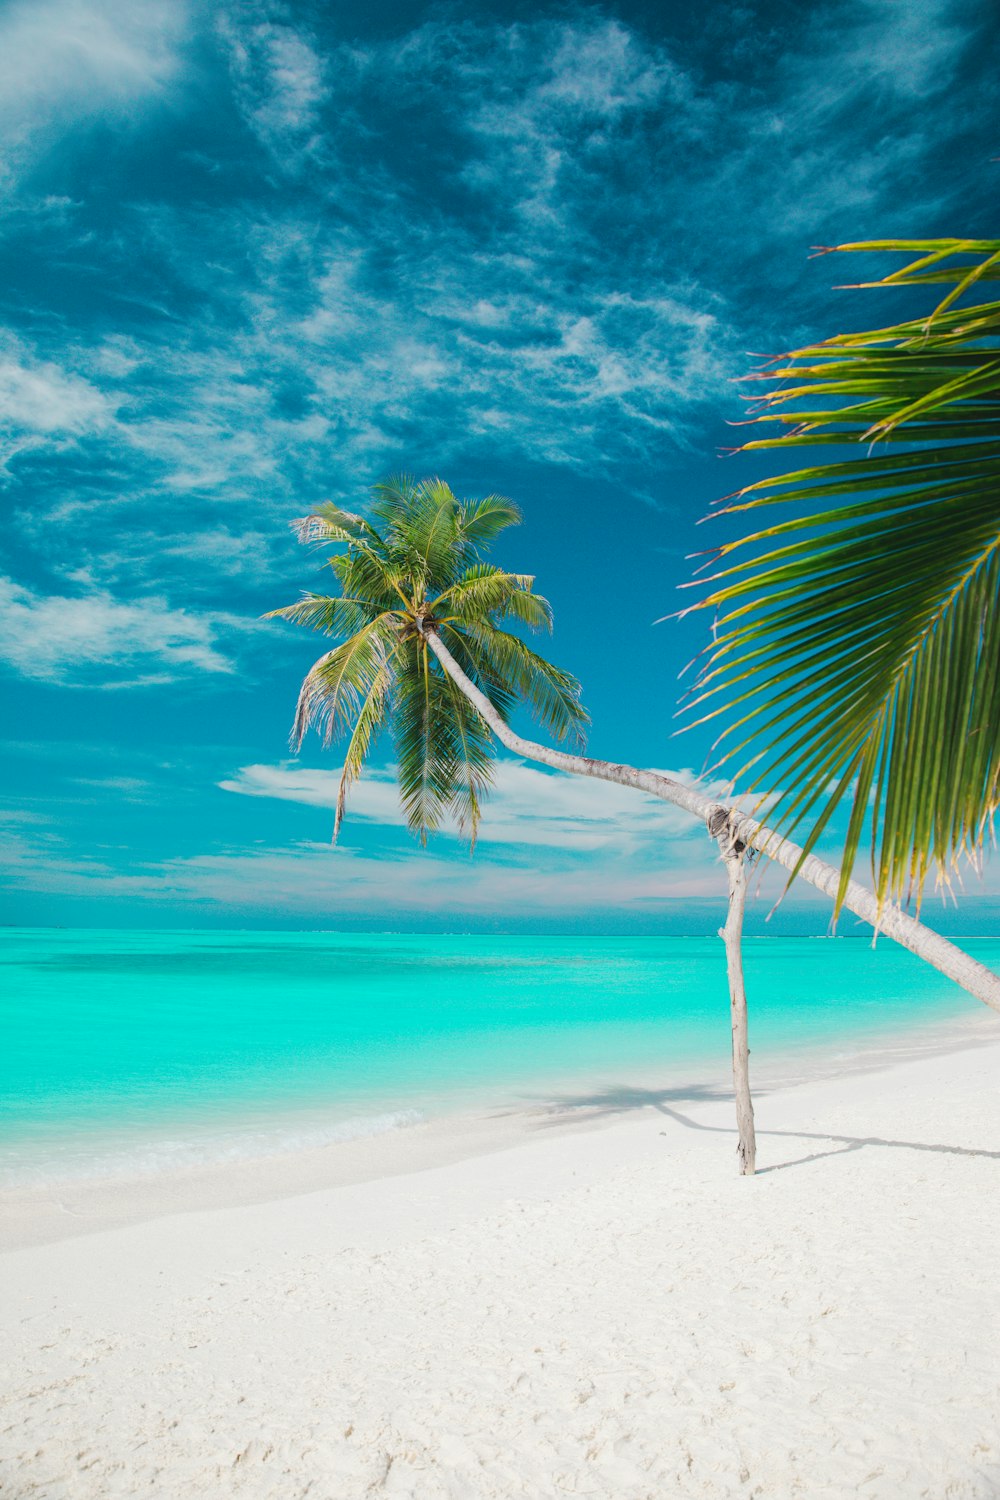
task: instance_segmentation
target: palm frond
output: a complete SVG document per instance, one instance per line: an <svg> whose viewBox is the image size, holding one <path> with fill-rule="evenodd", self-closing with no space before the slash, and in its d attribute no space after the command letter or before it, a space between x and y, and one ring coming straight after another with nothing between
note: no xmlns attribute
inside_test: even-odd
<svg viewBox="0 0 1000 1500"><path fill-rule="evenodd" d="M451 679L442 675L441 686L449 702L449 716L454 744L454 770L452 776L453 791L450 808L461 833L469 839L470 848L475 848L483 804L494 779L495 747L488 727Z"/></svg>
<svg viewBox="0 0 1000 1500"><path fill-rule="evenodd" d="M722 761L740 786L759 792L766 817L784 834L806 824L805 851L811 850L843 800L850 804L838 908L865 837L870 840L874 883L880 900L920 897L930 872L947 881L960 854L977 859L1000 800L1000 301L959 308L955 299L1000 275L1000 241L874 242L840 249L918 252L918 259L871 285L921 287L929 282L954 288L925 318L827 340L795 351L758 376L770 384L752 421L766 434L744 444L746 451L822 444L856 451L752 483L730 498L723 515L779 504L792 515L719 547L707 592L696 607L711 608L717 619L690 707L719 723ZM766 432L775 421L787 431Z"/></svg>
<svg viewBox="0 0 1000 1500"><path fill-rule="evenodd" d="M381 544L378 534L362 516L348 511L329 502L324 502L308 515L291 523L299 541L308 545L322 545L330 542L357 543L377 547Z"/></svg>
<svg viewBox="0 0 1000 1500"><path fill-rule="evenodd" d="M388 657L370 680L370 684L355 718L347 747L339 781L335 815L334 842L337 839L346 809L347 796L351 786L360 776L373 742L386 723L388 697L393 681L392 661Z"/></svg>
<svg viewBox="0 0 1000 1500"><path fill-rule="evenodd" d="M443 634L447 635L449 648L467 676L485 693L504 722L508 722L519 698L515 684L508 677L504 676L500 665L492 662L488 653L469 632L461 627L446 622L442 627Z"/></svg>
<svg viewBox="0 0 1000 1500"><path fill-rule="evenodd" d="M578 680L571 674L555 666L529 648L520 638L498 628L486 621L465 626L466 639L477 647L489 675L506 680L514 686L517 695L536 719L559 741L568 739L579 746L585 742L585 730L590 720L580 701L581 688ZM443 633L450 646L451 636L446 629Z"/></svg>
<svg viewBox="0 0 1000 1500"><path fill-rule="evenodd" d="M378 605L367 600L305 593L299 601L267 612L262 619L281 618L317 631L332 635L350 634L362 628L383 612Z"/></svg>
<svg viewBox="0 0 1000 1500"><path fill-rule="evenodd" d="M488 546L505 528L522 523L521 511L512 501L501 495L493 494L478 500L460 502L458 509L458 529L466 550Z"/></svg>
<svg viewBox="0 0 1000 1500"><path fill-rule="evenodd" d="M457 728L455 705L451 690L422 642L413 642L395 678L393 701L393 721L395 730L397 770L401 802L409 829L425 844L428 834L439 829L453 803L462 804L463 793L470 789Z"/></svg>
<svg viewBox="0 0 1000 1500"><path fill-rule="evenodd" d="M456 577L462 561L458 541L458 502L448 486L437 478L416 482L405 475L375 486L376 501L373 509L377 517L386 523L387 550L394 563L411 577L416 591L426 589L434 579L449 583Z"/></svg>
<svg viewBox="0 0 1000 1500"><path fill-rule="evenodd" d="M553 613L549 601L529 588L518 588L512 592L503 611L498 612L498 619L511 618L533 631L544 630L551 633L553 626Z"/></svg>
<svg viewBox="0 0 1000 1500"><path fill-rule="evenodd" d="M389 554L383 539L370 523L361 516L327 503L318 507L316 511L293 523L293 528L303 543L321 545L332 543L345 545L347 551L328 557L328 563L338 579L346 595L383 603L390 597L406 602L399 589L400 571Z"/></svg>
<svg viewBox="0 0 1000 1500"><path fill-rule="evenodd" d="M363 628L342 644L318 659L304 679L297 704L291 740L297 748L310 727L317 727L327 745L340 735L349 732L377 679L398 650L397 642L385 619L381 618Z"/></svg>
<svg viewBox="0 0 1000 1500"><path fill-rule="evenodd" d="M551 608L545 599L533 593L534 578L530 575L510 573L485 563L477 563L467 568L455 583L431 602L434 610L456 620L475 620L488 616L504 619L511 615L532 628L551 627Z"/></svg>
<svg viewBox="0 0 1000 1500"><path fill-rule="evenodd" d="M345 596L368 600L384 609L407 607L410 601L405 591L406 575L392 560L379 555L364 547L354 547L347 552L329 557L328 564L338 581Z"/></svg>

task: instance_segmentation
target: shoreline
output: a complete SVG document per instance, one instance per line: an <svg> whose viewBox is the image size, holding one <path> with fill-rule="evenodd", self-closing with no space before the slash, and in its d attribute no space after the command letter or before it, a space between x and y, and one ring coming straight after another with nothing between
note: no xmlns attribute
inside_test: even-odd
<svg viewBox="0 0 1000 1500"><path fill-rule="evenodd" d="M0 1252L131 1226L166 1216L276 1202L329 1189L400 1177L492 1155L531 1141L540 1129L551 1135L602 1127L621 1114L653 1113L665 1098L684 1105L712 1102L731 1108L731 1079L727 1068L702 1065L630 1073L628 1078L564 1077L548 1089L535 1087L485 1103L482 1109L448 1108L420 1120L326 1143L139 1173L75 1174L0 1187ZM973 1012L958 1019L922 1021L905 1031L876 1032L834 1043L829 1040L752 1057L752 1082L757 1105L792 1088L891 1069L925 1057L945 1056L1000 1039L1000 1026L990 1013Z"/></svg>
<svg viewBox="0 0 1000 1500"><path fill-rule="evenodd" d="M175 1213L4 1254L0 1484L14 1498L113 1500L153 1493L210 1500L303 1500L311 1494L420 1500L510 1500L571 1492L620 1500L740 1500L759 1495L906 1500L947 1493L989 1500L1000 1490L1000 1303L992 1274L1000 1228L1000 1038L762 1093L758 1107L761 1169L755 1179L737 1178L731 1100L592 1101L590 1113L545 1123L494 1153L253 1204Z"/></svg>

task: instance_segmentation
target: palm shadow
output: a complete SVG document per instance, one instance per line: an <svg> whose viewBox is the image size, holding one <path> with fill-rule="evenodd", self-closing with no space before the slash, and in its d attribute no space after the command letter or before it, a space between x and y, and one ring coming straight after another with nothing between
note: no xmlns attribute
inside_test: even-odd
<svg viewBox="0 0 1000 1500"><path fill-rule="evenodd" d="M693 1119L675 1106L682 1104L732 1102L730 1091L706 1084L693 1084L664 1090L619 1086L588 1094L555 1096L549 1101L553 1112L536 1127L580 1123L644 1109L653 1109L685 1128L706 1133L736 1136L735 1127L712 1125ZM828 1150L814 1151L802 1157L758 1169L757 1176L804 1165L827 1157L851 1153L867 1147L886 1148L1000 1161L1000 1152L939 1143L916 1142L871 1136L852 1136L829 1132L758 1129L757 1136L838 1143ZM766 1097L768 1090L755 1090L755 1099Z"/></svg>

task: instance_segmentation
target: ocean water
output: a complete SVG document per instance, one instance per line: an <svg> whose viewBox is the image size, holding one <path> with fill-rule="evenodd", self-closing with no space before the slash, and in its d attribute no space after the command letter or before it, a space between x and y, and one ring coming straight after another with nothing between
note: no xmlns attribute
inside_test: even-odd
<svg viewBox="0 0 1000 1500"><path fill-rule="evenodd" d="M140 1172L277 1152L389 1130L446 1112L541 1102L583 1082L603 1087L653 1077L672 1083L696 1077L726 1078L730 1038L723 949L717 938L559 938L7 929L0 947L0 1181L25 1182L91 1173ZM962 1022L982 1008L949 981L886 940L873 951L868 938L790 939L748 938L745 953L754 1058L789 1063L820 1053L842 1058L930 1023ZM968 940L965 946L990 966L1000 966L1000 940Z"/></svg>

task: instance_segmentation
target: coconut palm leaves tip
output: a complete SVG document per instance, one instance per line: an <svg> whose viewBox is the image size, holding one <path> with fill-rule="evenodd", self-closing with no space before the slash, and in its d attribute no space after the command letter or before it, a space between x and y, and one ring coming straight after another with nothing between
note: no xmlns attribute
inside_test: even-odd
<svg viewBox="0 0 1000 1500"><path fill-rule="evenodd" d="M843 335L797 350L753 377L769 384L751 421L759 433L742 451L848 445L855 451L748 485L724 507L727 515L781 503L793 515L717 548L709 592L696 607L713 609L717 625L692 697L700 721L719 720L721 760L740 788L759 791L762 816L786 836L805 823L804 854L813 848L842 801L851 804L837 909L864 839L870 839L874 888L880 901L919 898L930 870L946 882L963 852L975 859L990 831L1000 791L1000 300L956 304L1000 276L1000 241L938 240L843 245L839 251L901 252L909 263L866 287L951 287L929 315L863 333Z"/></svg>
<svg viewBox="0 0 1000 1500"><path fill-rule="evenodd" d="M350 787L360 775L378 737L387 731L394 737L400 798L408 826L423 842L450 817L473 845L494 769L494 743L487 725L428 649L424 629L433 627L473 682L487 695L505 722L518 705L526 706L555 739L581 742L588 717L581 704L579 681L532 650L510 625L531 630L551 629L551 606L534 589L532 576L509 573L484 560L490 545L501 532L522 519L516 506L502 496L461 502L440 479L417 481L403 475L377 485L367 518L326 503L294 525L302 542L341 549L327 559L339 587L334 595L307 593L296 603L271 611L265 618L279 617L341 639L308 672L300 690L292 737L297 749L310 726L319 729L326 742L347 741L336 806L334 837L339 832Z"/></svg>

